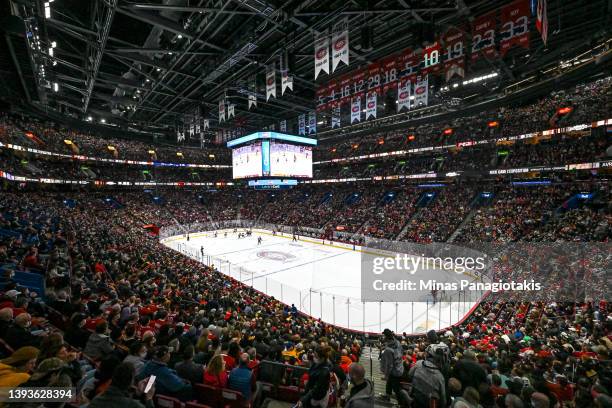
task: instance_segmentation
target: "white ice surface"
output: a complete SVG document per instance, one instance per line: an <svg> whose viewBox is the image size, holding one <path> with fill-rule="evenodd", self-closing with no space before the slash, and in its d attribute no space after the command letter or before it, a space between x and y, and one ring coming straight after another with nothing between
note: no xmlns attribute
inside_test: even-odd
<svg viewBox="0 0 612 408"><path fill-rule="evenodd" d="M360 252L334 245L325 244L303 237L297 242L292 242L291 235L273 236L270 231L254 230L252 237L240 238L231 230L219 230L215 239L213 232L192 233L188 242L184 236L171 237L161 241L167 246L208 264L214 264L221 272L280 300L289 305L294 304L301 311L329 323L359 331L376 332L389 328L398 333L422 333L432 329L443 329L459 321L474 305L477 299L467 299L455 297L455 301L430 302L361 302ZM258 246L257 237L262 237L262 243ZM201 257L201 248L206 256Z"/></svg>

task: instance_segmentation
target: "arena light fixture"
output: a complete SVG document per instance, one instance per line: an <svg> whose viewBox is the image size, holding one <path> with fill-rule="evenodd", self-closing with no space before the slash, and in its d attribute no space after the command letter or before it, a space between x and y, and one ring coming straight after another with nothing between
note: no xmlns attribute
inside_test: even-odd
<svg viewBox="0 0 612 408"><path fill-rule="evenodd" d="M71 145L74 143L69 139L64 139L64 143L67 145Z"/></svg>
<svg viewBox="0 0 612 408"><path fill-rule="evenodd" d="M59 84L56 82L53 83L53 88L54 92L58 92L59 90Z"/></svg>
<svg viewBox="0 0 612 408"><path fill-rule="evenodd" d="M183 158L184 157L182 152L178 152L175 154L179 157Z"/></svg>
<svg viewBox="0 0 612 408"><path fill-rule="evenodd" d="M106 119L103 118L99 121L104 124L105 122L106 124Z"/></svg>

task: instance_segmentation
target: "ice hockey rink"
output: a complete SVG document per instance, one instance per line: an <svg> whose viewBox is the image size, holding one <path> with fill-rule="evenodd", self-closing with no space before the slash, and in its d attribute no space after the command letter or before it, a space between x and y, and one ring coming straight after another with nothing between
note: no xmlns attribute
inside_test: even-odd
<svg viewBox="0 0 612 408"><path fill-rule="evenodd" d="M387 327L399 333L423 333L432 329L444 329L460 321L478 301L478 296L455 294L435 303L431 297L419 302L361 302L360 247L306 237L298 237L298 242L293 242L291 234L274 234L267 230L253 230L252 236L240 238L232 229L209 232L190 233L189 242L184 234L161 239L163 244L192 258L215 267L221 272L279 300L288 305L295 305L301 312L335 325L353 330L378 333ZM263 239L258 246L258 237Z"/></svg>

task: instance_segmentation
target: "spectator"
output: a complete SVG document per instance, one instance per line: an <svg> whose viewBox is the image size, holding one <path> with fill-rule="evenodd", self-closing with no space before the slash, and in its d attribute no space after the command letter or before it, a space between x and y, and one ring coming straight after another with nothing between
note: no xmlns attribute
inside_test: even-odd
<svg viewBox="0 0 612 408"><path fill-rule="evenodd" d="M412 389L413 405L416 408L428 408L432 397L438 401L438 405L447 402L446 395L445 380L441 370L440 364L437 360L439 355L438 350L439 344L428 345L426 351L427 357L423 360L418 360L416 364L410 369L408 376L411 380L413 385Z"/></svg>
<svg viewBox="0 0 612 408"><path fill-rule="evenodd" d="M12 322L13 318L13 311L11 308L7 307L5 308L0 309L0 338L5 338L7 332Z"/></svg>
<svg viewBox="0 0 612 408"><path fill-rule="evenodd" d="M108 324L106 321L102 321L96 325L95 331L88 339L87 343L83 352L89 357L94 360L99 360L105 356L112 353L114 350L113 346L110 341L108 334Z"/></svg>
<svg viewBox="0 0 612 408"><path fill-rule="evenodd" d="M29 346L24 346L13 352L10 357L0 360L0 387L16 387L29 380L32 373L35 367L36 360L40 351L37 348Z"/></svg>
<svg viewBox="0 0 612 408"><path fill-rule="evenodd" d="M307 408L318 406L323 407L327 407L330 396L329 392L331 371L332 367L329 358L330 348L327 346L319 346L315 349L311 364L308 373L308 380L303 395L298 403L299 406L303 406Z"/></svg>
<svg viewBox="0 0 612 408"><path fill-rule="evenodd" d="M227 384L228 380L227 372L225 369L225 361L221 355L217 354L212 358L204 371L203 380L203 384L214 386L214 387L225 388Z"/></svg>
<svg viewBox="0 0 612 408"><path fill-rule="evenodd" d="M90 408L143 408L144 405L136 399L132 392L135 378L135 371L133 365L127 362L123 362L116 367L113 373L112 382L108 389L94 398L88 406ZM152 398L155 392L155 384L147 393L143 395L147 408L153 408ZM139 385L139 391L142 393L149 378L145 378Z"/></svg>
<svg viewBox="0 0 612 408"><path fill-rule="evenodd" d="M88 339L92 333L89 330L85 329L85 317L82 313L78 313L73 316L71 320L70 325L66 331L64 337L67 342L73 346L82 349L86 347Z"/></svg>
<svg viewBox="0 0 612 408"><path fill-rule="evenodd" d="M384 340L384 349L381 355L380 367L383 377L386 381L385 394L382 398L388 401L390 399L392 392L395 393L396 397L400 398L401 387L400 383L404 372L403 359L402 361L403 351L399 341L396 338L393 332L389 329L385 329L383 332Z"/></svg>
<svg viewBox="0 0 612 408"><path fill-rule="evenodd" d="M183 350L182 356L183 360L175 365L175 369L178 375L182 378L194 384L202 381L204 370L203 365L199 364L193 362L195 352L195 348L192 344L188 344Z"/></svg>
<svg viewBox="0 0 612 408"><path fill-rule="evenodd" d="M142 370L145 364L145 360L147 355L147 348L144 343L138 342L133 342L129 349L129 355L124 358L123 362L131 364L134 369L136 377L138 376Z"/></svg>
<svg viewBox="0 0 612 408"><path fill-rule="evenodd" d="M374 406L374 387L371 381L365 378L365 369L361 364L357 363L350 364L348 375L349 373L350 383L353 385L346 401L345 408L370 408Z"/></svg>
<svg viewBox="0 0 612 408"><path fill-rule="evenodd" d="M27 313L23 313L15 317L13 325L10 326L7 331L4 339L6 343L14 349L24 346L33 346L38 347L42 338L31 333L32 316Z"/></svg>
<svg viewBox="0 0 612 408"><path fill-rule="evenodd" d="M171 354L167 346L158 346L153 354L153 359L147 362L137 378L141 380L152 375L156 375L156 388L158 393L174 397L183 400L189 400L192 395L192 388L190 384L177 375L176 371L169 368L167 364L171 357Z"/></svg>
<svg viewBox="0 0 612 408"><path fill-rule="evenodd" d="M248 401L252 400L251 396L254 389L255 382L253 376L252 371L249 367L250 360L248 353L242 353L239 357L239 364L237 368L232 369L229 375L228 388L242 393L243 397ZM253 395L253 401L258 396Z"/></svg>
<svg viewBox="0 0 612 408"><path fill-rule="evenodd" d="M463 358L455 364L453 376L457 378L462 384L464 388L471 387L475 389L479 389L481 383L486 383L487 376L486 372L480 364L478 363L474 352L469 350L463 354Z"/></svg>

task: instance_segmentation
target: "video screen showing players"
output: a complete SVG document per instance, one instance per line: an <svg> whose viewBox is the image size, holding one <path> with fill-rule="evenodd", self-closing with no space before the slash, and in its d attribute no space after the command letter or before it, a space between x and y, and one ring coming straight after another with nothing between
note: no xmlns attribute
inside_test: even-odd
<svg viewBox="0 0 612 408"><path fill-rule="evenodd" d="M233 149L232 154L232 161L233 177L234 179L255 177L262 177L262 149L261 142L251 144Z"/></svg>
<svg viewBox="0 0 612 408"><path fill-rule="evenodd" d="M270 176L281 177L304 177L311 178L313 173L312 152L312 147L272 142L270 146Z"/></svg>

